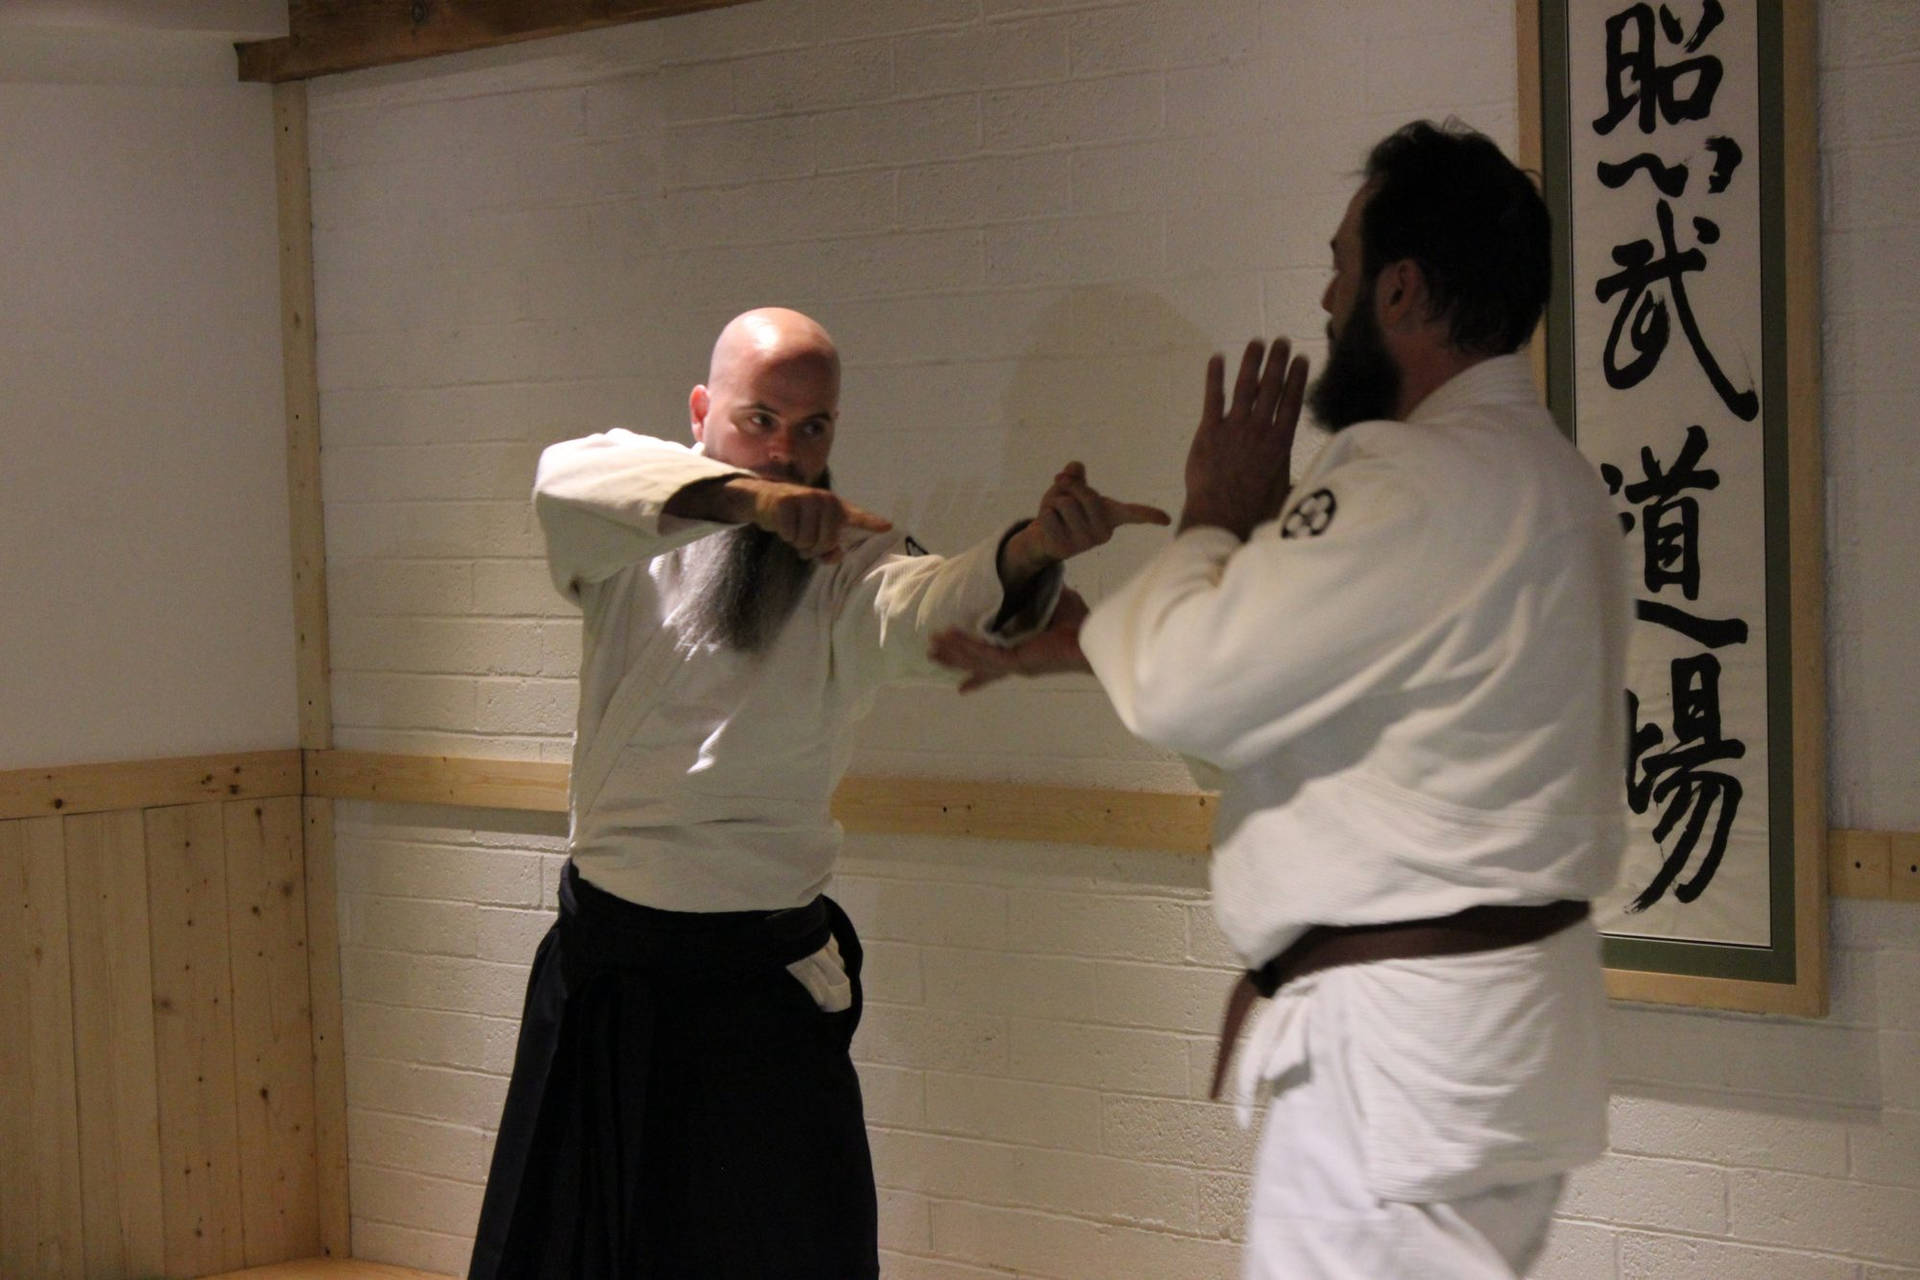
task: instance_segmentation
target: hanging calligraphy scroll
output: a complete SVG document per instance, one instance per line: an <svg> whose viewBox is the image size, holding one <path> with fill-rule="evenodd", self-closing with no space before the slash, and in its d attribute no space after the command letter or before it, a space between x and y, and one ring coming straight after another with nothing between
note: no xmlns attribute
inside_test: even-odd
<svg viewBox="0 0 1920 1280"><path fill-rule="evenodd" d="M1554 414L1596 465L1616 500L1635 604L1626 696L1631 736L1623 771L1631 834L1620 887L1598 906L1612 992L1620 997L1809 1014L1824 1009L1824 717L1819 506L1817 245L1811 0L1521 0L1520 17L1524 162L1539 170L1556 225L1554 299L1537 356Z"/></svg>

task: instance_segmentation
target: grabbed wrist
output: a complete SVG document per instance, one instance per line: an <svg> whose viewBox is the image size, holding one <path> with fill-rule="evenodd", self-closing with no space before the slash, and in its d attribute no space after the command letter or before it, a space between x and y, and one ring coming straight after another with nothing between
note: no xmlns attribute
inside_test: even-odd
<svg viewBox="0 0 1920 1280"><path fill-rule="evenodd" d="M1055 563L1055 559L1039 548L1034 524L1029 523L1006 538L1001 545L997 565L1002 582L1011 585L1024 582L1038 575Z"/></svg>

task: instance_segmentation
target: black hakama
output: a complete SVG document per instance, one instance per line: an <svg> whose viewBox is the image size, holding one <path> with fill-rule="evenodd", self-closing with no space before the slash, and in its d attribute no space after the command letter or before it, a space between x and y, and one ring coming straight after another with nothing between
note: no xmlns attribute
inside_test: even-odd
<svg viewBox="0 0 1920 1280"><path fill-rule="evenodd" d="M478 1226L470 1280L870 1280L878 1276L876 1202L858 1080L848 1050L861 1010L861 948L846 914L824 895L803 908L772 913L678 913L638 906L584 882L570 862L561 881L559 918L535 953L513 1071ZM785 966L824 947L835 937L854 992L851 1009L827 1014Z"/></svg>

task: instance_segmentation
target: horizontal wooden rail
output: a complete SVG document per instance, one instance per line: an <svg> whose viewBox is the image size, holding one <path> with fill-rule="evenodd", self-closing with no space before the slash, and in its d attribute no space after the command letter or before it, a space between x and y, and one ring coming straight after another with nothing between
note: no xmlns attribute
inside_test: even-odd
<svg viewBox="0 0 1920 1280"><path fill-rule="evenodd" d="M1194 856L1207 854L1217 798L1210 794L1158 793L931 778L851 777L843 782L833 799L833 813L850 832L944 836L1153 849ZM566 811L567 765L334 750L305 752L308 794L335 798L547 812ZM1836 896L1920 901L1920 833L1838 829L1829 833L1830 888Z"/></svg>
<svg viewBox="0 0 1920 1280"><path fill-rule="evenodd" d="M544 812L567 812L568 765L440 756L422 756L335 749L305 751L305 794L327 798Z"/></svg>
<svg viewBox="0 0 1920 1280"><path fill-rule="evenodd" d="M111 763L84 764L0 772L0 820L126 810L226 800L296 796L302 793L300 752L295 749Z"/></svg>
<svg viewBox="0 0 1920 1280"><path fill-rule="evenodd" d="M1155 849L1194 855L1207 853L1216 799L1211 795L1139 792L942 779L863 777L846 779L833 798L833 814L850 831L890 834L935 835ZM560 764L401 755L336 749L305 752L307 794L342 799L434 804L541 812L565 812L568 767Z"/></svg>
<svg viewBox="0 0 1920 1280"><path fill-rule="evenodd" d="M565 813L568 767L564 764L337 750L298 751L290 749L115 763L96 763L0 772L0 820L151 808L211 801L301 795L341 799ZM1208 853L1217 798L1210 794L1161 793L932 778L854 777L846 779L834 796L833 813L848 830L863 833L963 837L1161 850L1194 857ZM1836 897L1920 901L1920 833L1840 828L1828 833L1829 890Z"/></svg>

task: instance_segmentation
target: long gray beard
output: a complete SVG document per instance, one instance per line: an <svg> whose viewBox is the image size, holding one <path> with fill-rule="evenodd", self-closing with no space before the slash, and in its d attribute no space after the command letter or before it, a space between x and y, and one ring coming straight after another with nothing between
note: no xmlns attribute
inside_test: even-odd
<svg viewBox="0 0 1920 1280"><path fill-rule="evenodd" d="M784 629L812 577L816 563L802 558L776 536L753 525L742 525L697 541L681 550L683 574L681 601L675 612L687 638L750 654L760 654Z"/></svg>

